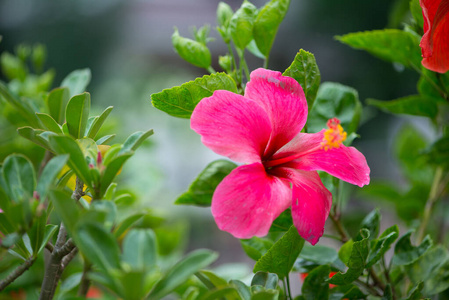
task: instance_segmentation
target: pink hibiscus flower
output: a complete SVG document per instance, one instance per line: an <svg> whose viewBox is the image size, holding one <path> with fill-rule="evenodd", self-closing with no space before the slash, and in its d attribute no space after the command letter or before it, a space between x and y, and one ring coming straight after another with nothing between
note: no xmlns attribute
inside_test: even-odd
<svg viewBox="0 0 449 300"><path fill-rule="evenodd" d="M420 0L420 4L422 8L424 20L423 28L424 32L420 45L422 49L422 54L423 58L422 62L423 66L435 72L444 73L449 70L449 0Z"/></svg>
<svg viewBox="0 0 449 300"><path fill-rule="evenodd" d="M244 96L221 90L215 91L213 95L200 101L191 116L191 128L202 136L202 142L216 153L245 164L234 169L216 188L212 201L212 213L219 228L230 233L238 238L248 238L266 235L274 219L291 205L293 221L300 235L312 244L316 244L323 233L325 223L332 205L332 195L323 185L316 170L322 170L347 182L361 186L369 183L369 168L365 158L356 148L340 145L346 136L336 120L332 120L328 123L332 128L311 134L299 133L306 123L308 110L305 95L297 81L278 72L262 69L258 69L252 72Z"/></svg>

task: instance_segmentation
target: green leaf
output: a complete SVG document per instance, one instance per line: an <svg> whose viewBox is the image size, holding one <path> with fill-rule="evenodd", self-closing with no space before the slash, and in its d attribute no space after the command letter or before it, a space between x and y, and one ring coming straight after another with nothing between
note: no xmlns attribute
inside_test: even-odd
<svg viewBox="0 0 449 300"><path fill-rule="evenodd" d="M114 228L114 232L113 233L116 239L119 239L123 233L124 233L134 224L144 216L144 214L142 213L138 213L128 217L121 222Z"/></svg>
<svg viewBox="0 0 449 300"><path fill-rule="evenodd" d="M47 142L48 141L39 135L45 131L38 129L36 129L36 130L32 128L27 126L28 127L24 127L18 128L18 134L34 143L47 150L51 152L53 152L53 151Z"/></svg>
<svg viewBox="0 0 449 300"><path fill-rule="evenodd" d="M383 232L378 239L374 241L374 245L371 248L367 263L366 268L370 268L383 257L386 252L390 249L391 245L395 242L399 235L399 229L397 225L394 225Z"/></svg>
<svg viewBox="0 0 449 300"><path fill-rule="evenodd" d="M65 109L66 105L69 100L70 93L68 88L56 88L51 91L47 96L46 100L46 104L51 117L59 124L63 124L65 119Z"/></svg>
<svg viewBox="0 0 449 300"><path fill-rule="evenodd" d="M40 197L40 201L42 204L45 200L49 189L57 178L60 172L67 162L70 155L66 154L67 155L62 155L52 158L45 166L39 178L36 189Z"/></svg>
<svg viewBox="0 0 449 300"><path fill-rule="evenodd" d="M293 222L291 214L291 209L289 208L284 211L274 220L272 225L270 228L270 232L285 232L289 230L289 229L293 224Z"/></svg>
<svg viewBox="0 0 449 300"><path fill-rule="evenodd" d="M366 229L370 232L369 239L372 240L376 238L378 236L381 219L381 216L378 209L375 209L369 213L362 221L360 228L361 229L365 228ZM364 238L360 235L362 234L360 232L357 237L354 239L357 241L362 239Z"/></svg>
<svg viewBox="0 0 449 300"><path fill-rule="evenodd" d="M278 29L288 10L290 2L290 0L271 0L260 10L254 22L253 29L253 33L254 39L257 45L259 50L267 57L268 57Z"/></svg>
<svg viewBox="0 0 449 300"><path fill-rule="evenodd" d="M328 265L321 265L311 271L305 279L302 288L302 294L306 300L323 299L328 299L329 295L329 284L326 280L329 278L330 268Z"/></svg>
<svg viewBox="0 0 449 300"><path fill-rule="evenodd" d="M73 71L65 77L61 84L61 87L68 87L68 88L70 92L70 97L74 97L72 96L85 92L86 88L89 83L91 79L91 73L90 69L85 68L87 69L82 69Z"/></svg>
<svg viewBox="0 0 449 300"><path fill-rule="evenodd" d="M252 277L251 286L261 286L265 289L276 289L278 285L279 281L279 279L278 275L274 273L265 272L257 271L253 278Z"/></svg>
<svg viewBox="0 0 449 300"><path fill-rule="evenodd" d="M299 256L300 258L319 264L331 264L335 262L338 258L338 254L336 250L332 248L325 246L318 245L312 246L305 244Z"/></svg>
<svg viewBox="0 0 449 300"><path fill-rule="evenodd" d="M183 59L192 64L198 67L206 69L211 66L211 54L207 46L204 44L194 40L180 36L177 28L175 26L175 30L172 36L172 42L173 46L176 51Z"/></svg>
<svg viewBox="0 0 449 300"><path fill-rule="evenodd" d="M410 10L414 20L419 27L420 28L424 27L423 26L424 21L421 7L419 2L421 2L418 0L411 0L410 3Z"/></svg>
<svg viewBox="0 0 449 300"><path fill-rule="evenodd" d="M372 99L367 99L366 104L374 106L380 109L385 112L389 113L398 114L403 114L428 117L432 119L435 119L438 113L437 102L431 98L419 95L412 95L389 101L383 101Z"/></svg>
<svg viewBox="0 0 449 300"><path fill-rule="evenodd" d="M86 257L108 274L111 271L120 269L119 247L113 235L101 225L97 223L84 222L80 224L77 224L76 229L73 233L73 237L75 240L76 244Z"/></svg>
<svg viewBox="0 0 449 300"><path fill-rule="evenodd" d="M83 153L80 148L77 142L70 137L66 136L50 136L50 143L55 152L60 155L69 154L69 159L67 164L82 181L90 188L92 188L91 181L91 177L90 172Z"/></svg>
<svg viewBox="0 0 449 300"><path fill-rule="evenodd" d="M33 225L29 231L28 230L28 235L30 242L32 250L33 256L37 256L41 247L42 242L44 238L46 228L47 218L47 214L44 210L40 216L35 217L34 220Z"/></svg>
<svg viewBox="0 0 449 300"><path fill-rule="evenodd" d="M197 250L192 252L174 266L158 281L149 295L149 299L159 299L173 291L177 287L183 283L191 276L199 270L207 266L217 259L218 255L216 253L209 250Z"/></svg>
<svg viewBox="0 0 449 300"><path fill-rule="evenodd" d="M288 76L293 78L300 84L304 91L307 100L309 111L312 109L318 90L320 83L321 78L319 69L313 54L302 49L300 49L291 65L287 68L283 74L284 76Z"/></svg>
<svg viewBox="0 0 449 300"><path fill-rule="evenodd" d="M396 244L395 249L395 253L393 259L394 264L399 265L407 265L412 263L419 259L424 253L430 249L433 244L431 237L427 235L419 246L414 247L411 243L411 236L414 231L410 231L404 235L400 238Z"/></svg>
<svg viewBox="0 0 449 300"><path fill-rule="evenodd" d="M123 154L127 153L131 151L135 151L146 139L154 133L155 132L151 129L145 132L139 131L134 133L127 138L118 154Z"/></svg>
<svg viewBox="0 0 449 300"><path fill-rule="evenodd" d="M253 38L253 28L255 20L257 16L257 9L254 5L247 1L244 1L239 9L235 12L230 21L230 28L231 36L236 48L237 48L242 52L245 48Z"/></svg>
<svg viewBox="0 0 449 300"><path fill-rule="evenodd" d="M96 136L101 127L113 108L112 106L109 106L102 112L100 116L96 117L91 125L87 130L86 136L92 139L95 139Z"/></svg>
<svg viewBox="0 0 449 300"><path fill-rule="evenodd" d="M6 85L0 82L0 96L4 99L15 108L24 119L26 119L30 126L37 128L40 126L39 120L35 114L35 110L26 100L14 97L9 90Z"/></svg>
<svg viewBox="0 0 449 300"><path fill-rule="evenodd" d="M338 256L343 263L347 266L348 266L349 259L350 259L353 247L354 241L351 239L350 239L341 246L338 252Z"/></svg>
<svg viewBox="0 0 449 300"><path fill-rule="evenodd" d="M241 239L240 242L245 253L252 259L256 261L258 261L262 256L266 254L268 250L272 247L274 243L270 240L266 238L253 237L250 239Z"/></svg>
<svg viewBox="0 0 449 300"><path fill-rule="evenodd" d="M3 189L10 198L16 203L29 200L33 195L36 184L36 175L32 163L25 156L18 154L11 154L4 161L1 170L2 179L0 183Z"/></svg>
<svg viewBox="0 0 449 300"><path fill-rule="evenodd" d="M293 266L293 265L302 249L305 241L300 237L296 228L293 225L286 234L274 244L272 248L269 249L267 253L258 260L254 268L253 272L263 271L277 274L281 279L288 275Z"/></svg>
<svg viewBox="0 0 449 300"><path fill-rule="evenodd" d="M123 154L116 157L111 160L107 165L102 177L101 176L99 194L94 196L102 199L102 197L124 164L133 154L134 153L129 153L127 154Z"/></svg>
<svg viewBox="0 0 449 300"><path fill-rule="evenodd" d="M251 298L251 292L249 287L247 286L242 282L238 280L230 280L230 285L234 286L236 289L239 295L242 300L250 300Z"/></svg>
<svg viewBox="0 0 449 300"><path fill-rule="evenodd" d="M141 269L148 270L156 265L156 255L157 253L156 238L153 231L150 229L132 229L125 237L123 241L123 251L122 260L130 265L133 269L137 270Z"/></svg>
<svg viewBox="0 0 449 300"><path fill-rule="evenodd" d="M404 300L418 300L422 299L421 289L422 290L424 286L424 283L421 281L409 292L409 296Z"/></svg>
<svg viewBox="0 0 449 300"><path fill-rule="evenodd" d="M50 115L42 113L36 113L36 114L40 121L44 126L44 129L57 133L62 133L62 129L60 126Z"/></svg>
<svg viewBox="0 0 449 300"><path fill-rule="evenodd" d="M217 9L217 22L219 26L225 27L225 28L229 26L230 19L231 19L233 15L233 11L232 9L227 3L223 2L219 2Z"/></svg>
<svg viewBox="0 0 449 300"><path fill-rule="evenodd" d="M327 127L326 123L330 119L336 117L341 121L341 125L347 133L348 135L357 130L361 118L362 108L361 104L359 100L357 91L353 88L336 83L325 82L319 87L317 96L314 105L310 111L307 124L309 132L318 132Z"/></svg>
<svg viewBox="0 0 449 300"><path fill-rule="evenodd" d="M20 81L24 81L27 75L28 71L28 69L24 61L18 57L7 52L3 52L0 57L1 68L4 75L10 80L17 79Z"/></svg>
<svg viewBox="0 0 449 300"><path fill-rule="evenodd" d="M421 52L419 46L419 38L412 33L396 29L386 29L382 30L378 30L362 32L352 33L341 36L337 36L336 39L352 47L352 48L365 50L371 54L381 59L392 62L396 62L410 68L418 68L421 64Z"/></svg>
<svg viewBox="0 0 449 300"><path fill-rule="evenodd" d="M232 286L221 286L223 287L218 287L208 292L203 296L199 299L202 300L209 300L224 299L222 298L229 299L239 299L238 296L236 289Z"/></svg>
<svg viewBox="0 0 449 300"><path fill-rule="evenodd" d="M36 254L40 254L43 249L44 249L46 245L53 236L56 231L57 231L58 227L57 225L49 224L48 223L45 227L45 230L43 238L39 249Z"/></svg>
<svg viewBox="0 0 449 300"><path fill-rule="evenodd" d="M152 105L156 108L165 112L172 116L183 118L190 118L191 114L196 106L203 98L212 96L213 92L217 90L226 90L237 93L237 88L233 79L225 73L215 73L217 74L206 75L200 78L195 79L195 81L190 81L179 86L164 90L161 92L151 95Z"/></svg>
<svg viewBox="0 0 449 300"><path fill-rule="evenodd" d="M209 289L212 289L216 287L225 286L227 285L227 281L214 273L210 271L205 270L201 270L195 274L198 279Z"/></svg>
<svg viewBox="0 0 449 300"><path fill-rule="evenodd" d="M84 137L86 127L89 115L90 109L90 93L84 93L79 95L73 96L69 101L67 105L65 113L68 131L69 131L70 135L76 139Z"/></svg>
<svg viewBox="0 0 449 300"><path fill-rule="evenodd" d="M113 139L116 135L114 134L110 135L107 135L100 138L96 140L96 143L99 145L103 145L107 143Z"/></svg>
<svg viewBox="0 0 449 300"><path fill-rule="evenodd" d="M278 300L279 298L279 291L277 290L261 290L263 291L254 292L254 293L251 298L251 300Z"/></svg>
<svg viewBox="0 0 449 300"><path fill-rule="evenodd" d="M444 168L448 169L449 167L449 136L444 136L432 144L426 154L427 157L429 162L433 164L441 166Z"/></svg>
<svg viewBox="0 0 449 300"><path fill-rule="evenodd" d="M207 165L206 167L198 176L189 187L188 191L182 194L175 202L175 204L185 204L201 206L210 206L211 204L213 194L215 190L218 185L231 171L237 167L237 165L227 160L216 160Z"/></svg>
<svg viewBox="0 0 449 300"><path fill-rule="evenodd" d="M64 190L52 189L49 192L49 197L51 200L55 210L69 232L72 232L75 226L78 221L80 214L80 209L72 198L70 193Z"/></svg>
<svg viewBox="0 0 449 300"><path fill-rule="evenodd" d="M340 272L336 274L328 280L328 283L339 285L343 285L350 284L360 276L365 268L365 264L368 256L369 250L369 231L366 229L362 229L362 233L363 239L359 241L353 242L351 254L347 263L348 269L344 274Z"/></svg>

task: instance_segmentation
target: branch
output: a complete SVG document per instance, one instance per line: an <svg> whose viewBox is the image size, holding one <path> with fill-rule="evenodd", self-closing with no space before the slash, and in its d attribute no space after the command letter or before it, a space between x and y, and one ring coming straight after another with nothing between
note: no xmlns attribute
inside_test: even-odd
<svg viewBox="0 0 449 300"><path fill-rule="evenodd" d="M29 257L24 263L20 265L14 270L4 279L0 282L0 292L20 276L32 266L36 259L36 257Z"/></svg>

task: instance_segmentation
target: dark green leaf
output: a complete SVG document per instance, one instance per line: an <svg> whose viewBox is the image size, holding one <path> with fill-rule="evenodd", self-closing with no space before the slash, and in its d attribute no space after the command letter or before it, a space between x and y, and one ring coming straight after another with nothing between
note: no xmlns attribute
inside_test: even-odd
<svg viewBox="0 0 449 300"><path fill-rule="evenodd" d="M150 229L132 229L125 237L123 241L123 251L122 260L130 265L134 270L143 269L148 270L156 265L156 256L157 252L156 245L156 238L153 231Z"/></svg>
<svg viewBox="0 0 449 300"><path fill-rule="evenodd" d="M217 74L206 75L189 82L185 83L180 86L166 89L161 92L151 95L152 105L156 108L161 110L173 116L183 118L190 118L192 112L201 99L211 96L215 90L226 90L237 93L237 88L233 79L225 73L215 73Z"/></svg>
<svg viewBox="0 0 449 300"><path fill-rule="evenodd" d="M38 130L36 130L30 127L22 127L17 130L19 134L20 135L25 138L45 149L49 151L53 152L47 141L47 140L40 136L40 133L42 133L45 131L37 129Z"/></svg>
<svg viewBox="0 0 449 300"><path fill-rule="evenodd" d="M409 295L406 300L418 300L422 299L421 289L422 290L424 286L424 284L421 280L409 293Z"/></svg>
<svg viewBox="0 0 449 300"><path fill-rule="evenodd" d="M159 299L173 291L177 287L187 280L191 276L199 270L207 266L217 259L218 255L216 253L209 250L197 250L192 252L174 266L158 281L149 295L149 299Z"/></svg>
<svg viewBox="0 0 449 300"><path fill-rule="evenodd" d="M71 197L71 194L66 191L53 189L49 191L49 197L51 200L55 210L69 232L72 232L76 223L77 223L80 215L80 209L75 202Z"/></svg>
<svg viewBox="0 0 449 300"><path fill-rule="evenodd" d="M70 155L66 154L67 155L62 155L54 157L47 163L42 172L39 178L36 189L40 197L40 201L41 203L45 201L49 188L54 184L60 172L67 162Z"/></svg>
<svg viewBox="0 0 449 300"><path fill-rule="evenodd" d="M330 119L336 117L341 121L341 125L347 133L348 135L357 130L362 112L362 107L358 97L357 91L352 88L336 83L324 82L319 88L315 103L309 114L307 126L309 132L318 132L327 127L326 123Z"/></svg>
<svg viewBox="0 0 449 300"><path fill-rule="evenodd" d="M242 300L250 300L251 298L251 292L249 287L247 286L242 282L238 280L230 280L230 285L234 286L236 289L239 295Z"/></svg>
<svg viewBox="0 0 449 300"><path fill-rule="evenodd" d="M313 54L302 49L300 49L291 65L287 68L283 74L284 76L288 76L293 78L300 84L304 91L308 105L309 111L312 109L317 93L320 83L321 78L319 69Z"/></svg>
<svg viewBox="0 0 449 300"><path fill-rule="evenodd" d="M92 139L95 139L96 136L101 127L113 108L112 106L108 106L100 115L101 116L96 117L93 122L89 128L87 128L86 136Z"/></svg>
<svg viewBox="0 0 449 300"><path fill-rule="evenodd" d="M366 268L370 268L371 267L384 256L385 253L389 250L391 246L398 237L399 235L399 230L397 225L394 225L383 232L378 239L374 241L374 245L371 248L367 263Z"/></svg>
<svg viewBox="0 0 449 300"><path fill-rule="evenodd" d="M241 6L234 14L230 21L230 30L232 39L236 47L242 51L245 49L245 48L253 38L253 27L257 14L257 8L252 4L246 1L244 1Z"/></svg>
<svg viewBox="0 0 449 300"><path fill-rule="evenodd" d="M422 11L419 0L411 0L410 3L410 10L413 17L416 23L421 29L423 26L424 21Z"/></svg>
<svg viewBox="0 0 449 300"><path fill-rule="evenodd" d="M383 101L372 99L367 99L366 102L368 105L372 105L377 107L383 111L390 113L399 114L406 114L411 115L428 117L434 120L437 115L438 111L437 102L431 98L419 95L412 95L393 100L387 101Z"/></svg>
<svg viewBox="0 0 449 300"><path fill-rule="evenodd" d="M75 240L76 244L86 257L107 273L115 269L120 269L119 247L115 239L111 233L99 224L86 222L77 225L76 229L73 233L73 237Z"/></svg>
<svg viewBox="0 0 449 300"><path fill-rule="evenodd" d="M253 33L254 39L257 45L259 50L267 57L268 57L277 32L278 28L285 16L289 8L290 0L271 0L260 10L254 22L253 29Z"/></svg>
<svg viewBox="0 0 449 300"><path fill-rule="evenodd" d="M4 99L15 108L24 119L26 119L30 126L37 128L41 125L35 113L35 109L25 100L14 97L6 86L0 81L0 96Z"/></svg>
<svg viewBox="0 0 449 300"><path fill-rule="evenodd" d="M381 218L381 216L378 209L374 209L376 210L371 211L362 221L360 228L361 229L366 228L370 233L369 239L372 240L376 238L378 236ZM354 239L357 241L363 239L360 232L357 237Z"/></svg>
<svg viewBox="0 0 449 300"><path fill-rule="evenodd" d="M411 243L411 236L414 231L410 231L404 235L400 238L396 244L395 249L395 254L393 258L393 262L397 265L407 265L413 263L427 251L430 249L433 244L432 240L431 240L430 236L426 236L420 245L415 247Z"/></svg>
<svg viewBox="0 0 449 300"><path fill-rule="evenodd" d="M417 85L417 89L422 96L431 98L435 101L442 103L446 102L442 94L446 93L441 89L441 86L449 86L449 74L442 74L434 72L423 67L420 72L422 73Z"/></svg>
<svg viewBox="0 0 449 300"><path fill-rule="evenodd" d="M40 216L35 217L34 220L33 225L29 231L28 232L28 236L30 241L32 252L34 256L38 256L37 255L41 247L42 242L44 238L46 228L47 218L47 214L44 210Z"/></svg>
<svg viewBox="0 0 449 300"><path fill-rule="evenodd" d="M130 227L144 216L144 214L140 213L129 216L125 219L119 224L115 227L115 228L113 233L116 239L120 238L122 234L126 232Z"/></svg>
<svg viewBox="0 0 449 300"><path fill-rule="evenodd" d="M57 133L62 133L62 129L60 126L50 115L42 113L36 113L37 116L44 127L43 129L44 129Z"/></svg>
<svg viewBox="0 0 449 300"><path fill-rule="evenodd" d="M175 26L175 30L172 36L172 42L173 46L176 51L183 59L192 64L198 67L206 69L211 66L211 54L207 46L204 44L194 40L180 36L177 28Z"/></svg>
<svg viewBox="0 0 449 300"><path fill-rule="evenodd" d="M232 162L225 160L217 160L210 163L198 176L189 187L188 191L181 195L175 202L175 204L187 204L201 206L210 206L211 204L213 194L215 190L218 185L231 171L238 166Z"/></svg>
<svg viewBox="0 0 449 300"><path fill-rule="evenodd" d="M312 270L305 279L302 288L302 294L306 300L324 299L328 299L329 295L329 284L326 280L329 278L330 268L328 265L322 265Z"/></svg>
<svg viewBox="0 0 449 300"><path fill-rule="evenodd" d="M288 275L293 266L293 265L302 249L304 244L304 240L300 237L296 228L292 226L287 233L270 248L267 253L258 260L254 268L253 272L262 271L273 273L276 273L281 279Z"/></svg>
<svg viewBox="0 0 449 300"><path fill-rule="evenodd" d="M274 220L272 225L270 229L270 232L285 232L289 230L289 229L293 224L293 222L291 214L291 209L289 208L283 212Z"/></svg>
<svg viewBox="0 0 449 300"><path fill-rule="evenodd" d="M89 115L90 109L90 93L84 93L79 95L73 96L69 101L67 105L65 113L67 126L70 135L76 139L84 137L86 127Z"/></svg>
<svg viewBox="0 0 449 300"><path fill-rule="evenodd" d="M352 33L335 37L340 41L352 47L352 48L365 50L371 54L386 61L396 62L410 68L418 68L421 64L421 52L419 46L419 38L412 33L396 29L385 29L383 30L378 30Z"/></svg>
<svg viewBox="0 0 449 300"><path fill-rule="evenodd" d="M306 244L302 250L299 256L301 258L319 264L331 264L335 262L338 258L338 254L336 250L332 248L325 246L318 245L312 246Z"/></svg>
<svg viewBox="0 0 449 300"><path fill-rule="evenodd" d="M89 83L91 79L91 73L90 69L79 69L81 70L77 70L73 71L65 77L61 84L61 87L68 87L70 92L70 97L73 97L75 95L85 92L86 88Z"/></svg>
<svg viewBox="0 0 449 300"><path fill-rule="evenodd" d="M83 153L80 148L77 142L70 137L66 136L50 136L50 143L52 147L56 153L61 155L65 154L69 154L68 165L75 173L87 186L91 188L91 177L90 172Z"/></svg>
<svg viewBox="0 0 449 300"><path fill-rule="evenodd" d="M383 298L382 296L381 300L393 300L392 289L390 284L387 284L387 285L384 291Z"/></svg>
<svg viewBox="0 0 449 300"><path fill-rule="evenodd" d="M232 286L223 286L214 289L208 292L203 296L199 299L202 300L207 300L226 299L237 299L238 295L236 289Z"/></svg>
<svg viewBox="0 0 449 300"><path fill-rule="evenodd" d="M278 275L274 273L264 272L258 271L254 276L251 282L251 286L261 286L265 289L276 289L278 285L279 281L279 279Z"/></svg>
<svg viewBox="0 0 449 300"><path fill-rule="evenodd" d="M439 165L445 168L449 168L449 136L444 136L432 144L430 148L426 154L427 157L429 162L436 165Z"/></svg>
<svg viewBox="0 0 449 300"><path fill-rule="evenodd" d="M37 254L41 253L41 252L57 230L59 226L51 224L47 224L45 228L44 236L41 243L40 247L37 253Z"/></svg>
<svg viewBox="0 0 449 300"><path fill-rule="evenodd" d="M139 131L134 133L130 136L127 138L118 154L123 154L127 153L131 151L135 151L146 139L154 133L155 132L151 129L145 132L141 131Z"/></svg>
<svg viewBox="0 0 449 300"><path fill-rule="evenodd" d="M35 189L36 183L36 175L32 163L25 156L18 154L12 154L5 159L2 166L0 176L2 176L1 184L3 189L10 198L12 200L16 202L22 202L31 198Z"/></svg>
<svg viewBox="0 0 449 300"><path fill-rule="evenodd" d="M277 290L261 290L263 291L254 292L251 298L251 300L278 300L279 298L279 291Z"/></svg>
<svg viewBox="0 0 449 300"><path fill-rule="evenodd" d="M69 100L69 96L70 94L68 88L56 88L49 93L46 99L47 108L50 114L55 121L60 124L64 124L65 114L65 109L66 105Z"/></svg>
<svg viewBox="0 0 449 300"><path fill-rule="evenodd" d="M109 186L112 182L122 167L125 162L132 156L132 152L127 154L123 154L116 157L111 161L107 165L102 177L100 183L99 195L95 196L101 199L104 194Z"/></svg>
<svg viewBox="0 0 449 300"><path fill-rule="evenodd" d="M363 239L359 241L353 242L351 254L347 263L348 269L345 274L340 272L336 274L328 280L329 283L339 285L344 285L352 283L355 280L362 274L365 267L366 260L368 256L369 250L369 231L366 229L362 229L362 235Z"/></svg>
<svg viewBox="0 0 449 300"><path fill-rule="evenodd" d="M254 237L250 239L244 239L240 240L243 249L248 256L249 257L254 260L257 261L264 255L266 254L269 249L273 246L273 242L271 240L264 238Z"/></svg>

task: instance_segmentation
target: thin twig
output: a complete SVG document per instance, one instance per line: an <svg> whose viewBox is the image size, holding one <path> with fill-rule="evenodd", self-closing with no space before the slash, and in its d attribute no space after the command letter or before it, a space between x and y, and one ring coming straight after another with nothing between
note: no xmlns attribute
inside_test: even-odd
<svg viewBox="0 0 449 300"><path fill-rule="evenodd" d="M338 218L332 213L329 214L329 215L335 226L335 227L341 238L340 240L344 243L348 241L349 240L348 235L341 222L339 218Z"/></svg>
<svg viewBox="0 0 449 300"><path fill-rule="evenodd" d="M80 285L78 292L78 296L85 297L86 297L88 291L90 286L90 281L88 278L88 273L90 270L92 266L88 261L85 261L81 280Z"/></svg>
<svg viewBox="0 0 449 300"><path fill-rule="evenodd" d="M61 264L61 272L62 272L76 255L78 252L78 248L74 247L76 248L71 249L73 250L63 258Z"/></svg>
<svg viewBox="0 0 449 300"><path fill-rule="evenodd" d="M52 242L47 242L47 245L46 243L45 247L51 254L54 250L54 248L53 244L50 243Z"/></svg>
<svg viewBox="0 0 449 300"><path fill-rule="evenodd" d="M14 281L32 266L36 259L36 257L29 257L25 262L20 265L14 270L4 279L0 282L0 292L4 289L10 284Z"/></svg>

